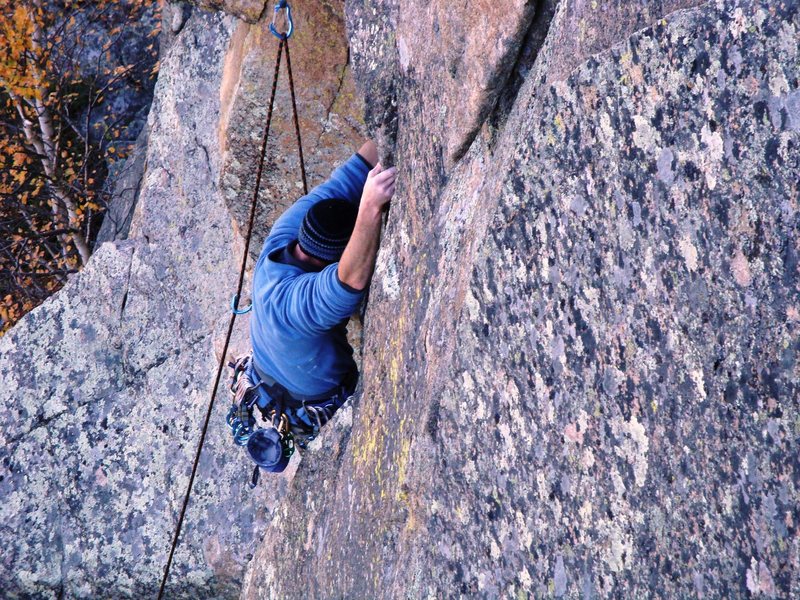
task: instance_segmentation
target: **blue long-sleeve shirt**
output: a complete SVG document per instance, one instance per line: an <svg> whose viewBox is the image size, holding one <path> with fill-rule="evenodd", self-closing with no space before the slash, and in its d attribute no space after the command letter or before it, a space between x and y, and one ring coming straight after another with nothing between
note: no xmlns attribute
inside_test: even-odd
<svg viewBox="0 0 800 600"><path fill-rule="evenodd" d="M340 384L347 374L354 369L353 350L346 339L346 325L350 315L357 309L364 292L353 290L338 279L338 263L331 264L316 273L284 259L286 248L297 240L299 229L307 211L315 202L338 197L359 204L369 169L368 163L356 153L334 172L329 179L293 204L273 225L256 265L253 286L253 309L249 324L255 364L294 394L309 396L322 394Z"/></svg>

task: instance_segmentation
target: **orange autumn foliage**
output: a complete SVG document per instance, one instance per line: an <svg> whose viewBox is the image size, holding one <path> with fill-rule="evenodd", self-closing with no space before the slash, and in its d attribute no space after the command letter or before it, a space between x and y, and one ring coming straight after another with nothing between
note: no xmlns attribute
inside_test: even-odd
<svg viewBox="0 0 800 600"><path fill-rule="evenodd" d="M112 100L131 86L151 85L158 54L157 39L160 7L157 0L0 0L0 335L66 282L67 277L86 264L110 193L114 164L125 159L133 142L123 136L130 119L115 112ZM134 35L135 53L130 53L130 36ZM140 23L145 23L148 29L141 33Z"/></svg>

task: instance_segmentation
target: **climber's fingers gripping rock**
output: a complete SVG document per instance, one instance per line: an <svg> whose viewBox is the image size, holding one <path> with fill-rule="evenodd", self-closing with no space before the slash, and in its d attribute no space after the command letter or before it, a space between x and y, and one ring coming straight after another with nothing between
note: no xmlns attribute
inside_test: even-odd
<svg viewBox="0 0 800 600"><path fill-rule="evenodd" d="M379 162L368 174L362 198L362 201L377 208L382 209L386 206L393 196L395 191L396 183L396 175L397 171L395 167L384 169Z"/></svg>

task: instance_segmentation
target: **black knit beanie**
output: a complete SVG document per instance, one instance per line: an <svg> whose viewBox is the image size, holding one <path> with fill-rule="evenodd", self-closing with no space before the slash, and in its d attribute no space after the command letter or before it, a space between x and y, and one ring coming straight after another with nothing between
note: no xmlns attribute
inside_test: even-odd
<svg viewBox="0 0 800 600"><path fill-rule="evenodd" d="M331 199L318 202L307 211L299 231L298 242L301 249L307 254L328 263L337 262L341 257L353 231L358 211L356 206L352 203L341 199Z"/></svg>

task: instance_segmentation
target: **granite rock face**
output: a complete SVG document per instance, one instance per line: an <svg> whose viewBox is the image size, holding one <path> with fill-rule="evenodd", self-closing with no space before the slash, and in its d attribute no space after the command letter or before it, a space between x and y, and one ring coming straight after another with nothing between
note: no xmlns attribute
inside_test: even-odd
<svg viewBox="0 0 800 600"><path fill-rule="evenodd" d="M64 290L20 322L0 343L0 512L5 550L0 569L3 598L54 597L153 597L157 592L186 487L226 329L228 299L234 290L244 244L239 233L252 188L277 44L263 21L254 25L179 3L165 7L161 70L147 131L117 188L119 193L92 261ZM247 487L251 467L242 451L233 446L223 421L229 400L222 384L167 590L168 598L228 598L238 596L244 569L271 513L286 490L298 461L285 474L252 492ZM298 2L293 5L297 28L291 44L310 186L315 185L359 145L363 109L353 89L341 3ZM301 194L286 74L282 69L256 234L251 249L256 254L275 214ZM248 351L247 320L238 321L229 356ZM226 11L256 21L257 3L224 3Z"/></svg>
<svg viewBox="0 0 800 600"><path fill-rule="evenodd" d="M150 117L146 170L128 240L100 245L88 265L64 289L25 318L0 341L0 516L3 551L0 561L0 587L3 598L43 598L156 597L206 409L217 361L214 344L220 344L228 321L224 306L235 284L242 247L217 183L221 161L217 141L224 60L235 25L232 19L195 12L164 57ZM211 427L167 592L168 598L217 598L237 596L244 566L283 483L251 493L223 426ZM228 401L223 385L214 414L214 424L223 424ZM237 329L233 351L246 349L247 337L243 322Z"/></svg>
<svg viewBox="0 0 800 600"><path fill-rule="evenodd" d="M800 193L800 5L790 0L662 0L637 7L619 0L507 2L483 5L354 0L347 4L297 2L298 31L291 44L311 186L357 146L362 112L353 81L363 95L363 121L401 173L370 295L365 325L361 392L287 474L247 491L248 464L222 424L227 403L224 389L219 395L167 593L168 598L629 597L800 597L798 460L800 375ZM0 587L7 598L153 597L158 588L211 389L243 245L239 232L249 199L276 44L260 21L252 24L175 5L151 115L144 173L128 240L104 243L71 283L0 339ZM254 253L279 208L299 194L287 88L281 88ZM255 22L265 4L222 2L213 4ZM246 320L237 325L231 355L247 349ZM343 13L352 55L343 48Z"/></svg>
<svg viewBox="0 0 800 600"><path fill-rule="evenodd" d="M402 20L416 13L438 15L439 3L353 2L349 20L356 78L365 94L367 124L390 148L401 174L371 293L365 328L363 391L352 412L352 432L331 430L322 442L334 449L302 464L249 569L243 597L746 597L785 598L800 595L798 459L800 376L799 178L800 168L800 7L796 2L716 1L674 12L689 2L650 3L642 14L619 2L539 2L539 16L521 12L504 29L520 60L488 90L453 121L440 57L424 48L468 48L469 33L455 39L403 38ZM470 144L466 133L483 119L483 128Z"/></svg>
<svg viewBox="0 0 800 600"><path fill-rule="evenodd" d="M379 107L367 116L380 130L382 126L396 127L394 116L398 105L407 105L406 95L423 91L431 113L419 115L425 122L431 136L439 138L448 164L463 155L493 106L514 64L522 39L535 13L535 3L528 0L481 1L461 4L430 2L363 2L359 0L349 4L348 11L352 34L351 42L362 87L368 97L367 108ZM424 87L414 84L424 78Z"/></svg>
<svg viewBox="0 0 800 600"><path fill-rule="evenodd" d="M220 11L233 15L249 23L254 23L258 21L264 12L267 4L266 0L190 0L191 3L205 10Z"/></svg>
<svg viewBox="0 0 800 600"><path fill-rule="evenodd" d="M118 187L119 197L91 263L59 293L25 318L0 343L0 517L4 550L0 566L0 588L4 598L41 598L156 597L187 485L227 327L229 298L235 289L244 244L239 232L249 203L277 45L263 21L253 25L180 3L165 6L160 74L146 132ZM167 598L230 598L239 596L244 571L280 499L284 497L300 460L294 460L285 474L252 491L247 488L252 467L242 450L234 446L224 420L229 404L224 376L166 591ZM361 143L362 109L353 87L343 21L344 3L293 2L297 28L291 44L310 186L316 185ZM251 249L256 254L276 212L301 195L286 76L282 69L256 234ZM238 320L228 357L249 351L246 316ZM256 21L258 3L224 3L229 13ZM348 429L342 415L332 431ZM320 453L333 447L330 441L318 446Z"/></svg>

